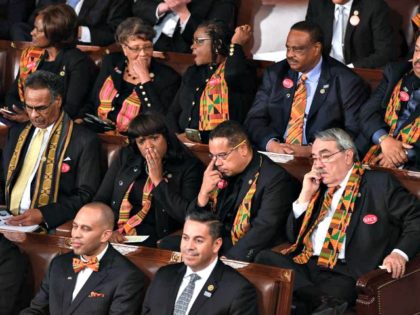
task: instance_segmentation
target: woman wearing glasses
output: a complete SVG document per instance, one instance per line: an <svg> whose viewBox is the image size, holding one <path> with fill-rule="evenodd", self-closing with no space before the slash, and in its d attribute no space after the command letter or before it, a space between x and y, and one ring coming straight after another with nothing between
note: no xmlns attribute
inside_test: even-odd
<svg viewBox="0 0 420 315"><path fill-rule="evenodd" d="M97 115L100 119L111 121L115 126L118 132L126 132L130 121L139 114L143 114L150 111L165 113L175 95L180 83L180 77L174 70L153 60L153 45L152 40L155 34L154 29L139 18L131 17L122 22L116 30L116 42L121 45L123 53L113 53L104 58L101 70L91 95L90 103L86 105L85 112Z"/></svg>
<svg viewBox="0 0 420 315"><path fill-rule="evenodd" d="M176 230L182 228L188 205L197 195L200 187L203 170L203 166L172 133L169 133L164 121L164 117L157 113L147 113L136 117L129 123L128 132L131 145L121 150L119 154L110 167L94 199L106 203L113 209L117 222L113 238L113 242L124 242L127 236L142 235L149 235L149 238L141 245L156 246L156 241Z"/></svg>
<svg viewBox="0 0 420 315"><path fill-rule="evenodd" d="M193 43L191 47L195 65L188 68L183 77L180 89L168 113L168 119L171 129L178 133L183 133L188 128L199 130L203 142L207 142L209 132L222 122L226 120L233 120L242 123L254 98L256 86L256 75L254 66L247 60L243 51L243 45L249 41L252 35L251 28L248 24L237 27L232 38L225 23L217 21L209 21L201 24L194 33Z"/></svg>
<svg viewBox="0 0 420 315"><path fill-rule="evenodd" d="M10 111L16 112L13 115L1 112L7 119L19 122L24 122L30 120L23 108L24 103L23 94L26 78L32 73L38 70L43 70L52 72L61 76L64 80L65 92L65 96L63 102L64 109L71 118L76 118L83 106L87 98L96 73L94 64L88 56L76 48L78 23L76 14L72 8L64 4L51 5L38 12L34 24L34 28L31 33L33 46L26 49L22 52L19 65L19 72L11 88L6 96L5 102Z"/></svg>

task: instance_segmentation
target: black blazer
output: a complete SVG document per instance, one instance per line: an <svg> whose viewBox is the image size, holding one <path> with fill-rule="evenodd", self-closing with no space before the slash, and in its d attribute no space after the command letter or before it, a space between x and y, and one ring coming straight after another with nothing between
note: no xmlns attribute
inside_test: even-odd
<svg viewBox="0 0 420 315"><path fill-rule="evenodd" d="M224 21L233 30L237 8L236 7L235 0L192 0L187 6L191 14L189 19L183 32L180 33L179 25L172 38L162 34L154 45L156 50L161 51L191 52L190 46L192 45L193 35L199 24L206 20L216 19ZM136 0L133 5L133 15L139 17L152 25L158 24L164 17L158 20L156 17L157 6L164 0Z"/></svg>
<svg viewBox="0 0 420 315"><path fill-rule="evenodd" d="M51 262L48 270L39 291L32 301L30 307L19 313L23 315L30 314L61 314L65 315L76 314L139 314L141 307L145 284L144 276L142 272L126 258L109 245L108 249L100 261L99 271L92 274L72 302L72 296L76 282L77 276L72 267L72 261L74 257L79 257L72 252L55 257ZM104 295L96 297L88 297L93 292Z"/></svg>
<svg viewBox="0 0 420 315"><path fill-rule="evenodd" d="M321 73L318 84L307 119L305 132L308 143L313 142L316 132L335 127L345 129L356 141L357 147L365 145L366 139L358 137L360 132L359 109L366 100L369 94L369 89L360 77L344 65L330 57L324 57L321 67ZM299 74L291 69L286 59L266 69L263 77L263 81L257 93L253 104L248 114L245 124L253 143L261 150L266 150L266 145L270 139L275 138L283 142L283 137L288 125L293 100ZM282 82L287 77L294 82L293 87L289 88L284 87Z"/></svg>
<svg viewBox="0 0 420 315"><path fill-rule="evenodd" d="M193 157L182 160L173 160L167 161L164 165L167 181L163 181L151 191L153 195L152 204L155 213L156 231L157 236L161 238L176 230L181 229L183 225L187 211L188 204L199 192L202 175L203 167L200 161ZM101 185L94 198L94 200L103 202L107 204L113 209L117 221L118 220L121 203L126 192L131 183L137 179L144 171L144 160L140 153L132 147L128 147L121 150L118 156L113 162L105 176Z"/></svg>
<svg viewBox="0 0 420 315"><path fill-rule="evenodd" d="M91 34L91 44L94 45L105 46L114 43L114 34L117 27L123 20L131 15L131 1L123 0L84 0L84 2L78 16L79 25L88 27ZM31 28L35 20L36 12L48 5L60 3L66 3L66 0L39 0L39 1L34 12L31 16L28 22Z"/></svg>
<svg viewBox="0 0 420 315"><path fill-rule="evenodd" d="M375 68L384 66L388 62L396 59L399 55L398 46L396 40L396 34L393 29L390 22L390 10L387 4L384 0L354 0L352 5L346 30L344 48L344 57L346 65L352 63L355 67L368 68ZM321 28L324 34L324 48L323 50L326 55L330 54L333 34L334 14L335 4L330 0L310 0L307 11L306 20L317 23ZM360 19L360 24L353 26L350 22L350 17L357 11Z"/></svg>
<svg viewBox="0 0 420 315"><path fill-rule="evenodd" d="M363 176L354 211L349 225L346 232L345 259L348 266L347 274L357 280L362 275L377 268L385 257L394 249L400 249L410 257L414 257L420 250L420 201L406 190L390 173L366 170ZM295 220L292 212L288 221L288 234L290 242L294 242L298 234L304 215ZM321 207L323 198L319 198L314 212L308 226L311 226L318 214ZM378 221L373 224L366 224L363 219L368 215L375 215Z"/></svg>
<svg viewBox="0 0 420 315"><path fill-rule="evenodd" d="M222 190L219 194L216 208L219 219L224 225L223 246L221 254L232 259L247 261L252 261L259 251L272 247L277 244L284 242L286 238L285 228L288 215L292 208L292 204L297 197L299 187L296 181L280 166L276 164L266 157L256 152L251 162L245 170L238 176L242 181L241 185L236 189ZM252 200L251 215L250 223L252 228L233 246L231 240L230 231L239 206L248 191L258 169L260 173L257 182L256 190ZM205 210L210 211L209 205L203 208L198 207L197 202L197 198L191 203L190 210ZM235 203L229 208L226 207L231 191L237 192L237 196L233 196ZM260 168L260 158L263 160ZM238 185L237 179L234 185Z"/></svg>
<svg viewBox="0 0 420 315"><path fill-rule="evenodd" d="M382 129L389 131L389 126L384 122L384 118L388 104L394 89L399 80L407 74L412 68L412 63L403 61L395 63L388 64L384 70L384 75L382 81L366 103L362 106L360 114L362 125L362 130L368 140L369 138L369 144L373 146L372 137L377 130ZM420 169L420 138L414 145L414 149L416 152L416 161L409 161L404 167ZM403 126L405 126L411 123L420 116L420 106L417 106L416 109L407 120Z"/></svg>
<svg viewBox="0 0 420 315"><path fill-rule="evenodd" d="M191 308L189 315L254 315L258 314L258 305L256 291L252 284L235 270L222 262L218 261ZM172 315L178 291L186 271L186 266L182 263L164 266L159 269L149 287L143 305L143 315ZM211 284L215 288L212 292L208 288ZM204 293L209 290L212 295L206 294Z"/></svg>
<svg viewBox="0 0 420 315"><path fill-rule="evenodd" d="M150 71L155 75L153 80L144 84L135 86L135 90L142 104L140 113L145 113L149 111L159 112L166 114L170 104L175 96L180 84L180 75L171 68L152 59ZM126 58L122 53L118 52L105 56L102 63L100 72L97 79L94 87L91 93L90 100L83 111L88 112L97 116L97 109L100 102L99 97L99 93L106 79L111 75L112 80L117 91L121 91L123 82L123 76L126 66ZM118 103L122 103L120 92L115 99Z"/></svg>
<svg viewBox="0 0 420 315"><path fill-rule="evenodd" d="M24 288L26 271L26 261L19 248L3 236L3 234L0 234L0 309L2 314L9 314L13 315L18 313L21 308L26 306L27 304L23 305L21 300L25 296L21 290Z"/></svg>
<svg viewBox="0 0 420 315"><path fill-rule="evenodd" d="M61 50L52 64L49 63L48 70L62 77L64 81L65 93L63 100L63 107L67 114L73 119L77 118L81 110L89 95L91 87L95 80L96 70L94 63L87 55L76 48L67 48ZM16 78L6 96L5 103L11 110L14 104L23 109L23 102L21 102L19 96L17 79L20 74L18 73ZM43 57L37 69L38 70L45 70L45 57Z"/></svg>
<svg viewBox="0 0 420 315"><path fill-rule="evenodd" d="M100 160L100 143L95 134L81 126L75 124L70 142L64 155L64 162L70 166L70 170L61 173L59 186L58 201L39 208L49 228L53 228L68 221L73 219L80 208L91 200L99 186L101 177ZM24 128L26 124L18 124L9 129L7 140L4 151L3 158L5 177L19 136ZM25 156L34 128L32 128L21 154ZM15 175L12 179L12 188L16 180L24 159L21 157ZM31 192L34 193L34 182L33 180Z"/></svg>
<svg viewBox="0 0 420 315"><path fill-rule="evenodd" d="M216 71L217 67L210 65L205 65L199 66L193 65L187 69L182 78L182 82L178 92L168 112L167 117L168 123L171 129L175 132L184 132L185 128L189 128L198 129L199 122L200 102L201 96L209 78ZM227 57L225 67L225 78L228 88L229 115L230 119L242 123L244 120L255 95L256 85L256 72L255 68L246 57L240 45L235 45L233 55Z"/></svg>

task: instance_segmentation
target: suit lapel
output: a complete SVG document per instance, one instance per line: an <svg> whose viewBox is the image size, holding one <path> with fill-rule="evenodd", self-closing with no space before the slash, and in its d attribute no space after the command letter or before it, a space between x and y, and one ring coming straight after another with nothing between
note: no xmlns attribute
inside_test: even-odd
<svg viewBox="0 0 420 315"><path fill-rule="evenodd" d="M210 300L212 296L218 288L218 284L222 277L224 269L223 263L219 260L216 265L203 287L193 304L189 313L189 315L200 314L200 310L202 309L204 303Z"/></svg>
<svg viewBox="0 0 420 315"><path fill-rule="evenodd" d="M72 265L72 261L75 256L77 255L73 255L70 261L66 262L66 263L63 267L64 284L64 288L62 305L63 309L62 308L62 312L64 315L66 311L70 306L72 302L72 296L75 286L77 278L77 274L74 271Z"/></svg>
<svg viewBox="0 0 420 315"><path fill-rule="evenodd" d="M179 268L175 277L171 277L173 278L167 280L167 288L168 295L166 300L167 300L165 312L162 314L172 315L173 313L176 300L177 294L181 285L182 281L186 271L186 266L182 263Z"/></svg>
<svg viewBox="0 0 420 315"><path fill-rule="evenodd" d="M115 256L115 251L112 247L112 245L108 245L107 251L101 260L99 270L98 272L93 272L79 292L71 304L66 313L67 314L71 314L76 311L78 306L89 296L90 292L94 290L98 285L100 283L108 276L108 269L112 266L113 260ZM72 289L71 295L73 291Z"/></svg>
<svg viewBox="0 0 420 315"><path fill-rule="evenodd" d="M79 16L79 19L84 19L88 14L91 10L96 1L97 0L84 0L84 1L78 16Z"/></svg>
<svg viewBox="0 0 420 315"><path fill-rule="evenodd" d="M343 50L344 55L344 59L346 63L349 63L349 61L351 57L350 49L351 45L351 38L353 33L356 28L360 23L356 25L352 25L350 22L351 17L353 16L355 11L358 11L358 15L360 19L361 8L361 4L359 0L354 0L349 14L349 18L347 23L344 41L344 52Z"/></svg>
<svg viewBox="0 0 420 315"><path fill-rule="evenodd" d="M331 43L332 41L334 24L335 12L335 4L332 3L332 1L326 1L327 3L327 9L324 13L323 17L323 21L325 22L326 27L323 28L324 34L324 43L325 41L327 47L331 47ZM326 54L329 54L329 51L325 51Z"/></svg>

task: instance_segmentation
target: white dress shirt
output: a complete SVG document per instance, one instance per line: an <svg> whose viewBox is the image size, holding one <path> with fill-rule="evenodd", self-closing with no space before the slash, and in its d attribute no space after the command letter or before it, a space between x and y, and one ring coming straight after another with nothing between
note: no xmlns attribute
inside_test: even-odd
<svg viewBox="0 0 420 315"><path fill-rule="evenodd" d="M41 146L41 149L38 156L36 164L23 193L20 205L20 214L24 213L24 212L30 208L31 202L31 185L34 178L38 170L39 165L42 157L49 141L49 138L54 125L55 124L53 124L46 128L46 131L43 138ZM32 136L31 143L40 130L40 128L35 128L35 130ZM29 148L31 144L27 147Z"/></svg>
<svg viewBox="0 0 420 315"><path fill-rule="evenodd" d="M171 38L172 38L176 30L176 28L180 19L178 15L174 12L167 12L169 13L159 15L158 12L158 7L156 10L156 17L158 21L163 17L163 19L154 26L154 28L156 32L156 34L153 40L153 44L154 42L155 44L160 37L162 33ZM191 15L191 13L188 18L183 22L179 22L180 28L180 33L183 33Z"/></svg>
<svg viewBox="0 0 420 315"><path fill-rule="evenodd" d="M73 291L72 298L72 302L85 284L93 272L94 271L90 268L84 268L84 269L80 271L77 273L77 277L75 287ZM106 252L108 248L109 244L107 244L107 245L103 251L98 255L97 256L98 261L100 261ZM83 256L79 257L83 262L87 262L87 260L83 258Z"/></svg>
<svg viewBox="0 0 420 315"><path fill-rule="evenodd" d="M343 63L344 63L344 45L345 33L346 29L349 19L351 11L351 7L354 0L351 0L343 5L335 4L334 19L333 28L332 45L330 55L332 57ZM344 10L343 11L342 21L343 29L338 29L340 14L340 9Z"/></svg>
<svg viewBox="0 0 420 315"><path fill-rule="evenodd" d="M197 274L201 279L195 281L195 285L192 297L188 306L186 314L190 312L191 308L202 289L204 285L207 281L210 275L214 269L218 261L217 256L207 267L199 271L195 272L191 270L188 266L177 294L176 302L188 284L190 280L190 275L193 273Z"/></svg>
<svg viewBox="0 0 420 315"><path fill-rule="evenodd" d="M346 176L343 180L339 185L340 187L333 195L330 209L329 209L327 214L314 230L311 236L311 240L313 247L313 256L319 256L321 252L325 238L327 234L333 215L339 203L341 197L344 191L351 174L353 167L348 171ZM295 218L297 219L307 210L309 203L299 204L297 200L293 203L293 213ZM346 236L344 238L341 250L338 255L338 259L345 259L345 254ZM395 252L399 254L404 257L407 262L409 260L408 256L402 251L398 249L395 249L391 252Z"/></svg>

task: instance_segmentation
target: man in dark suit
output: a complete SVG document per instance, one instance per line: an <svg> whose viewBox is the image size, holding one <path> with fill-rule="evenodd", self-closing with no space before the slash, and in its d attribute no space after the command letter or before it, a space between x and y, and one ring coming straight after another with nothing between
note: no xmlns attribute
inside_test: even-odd
<svg viewBox="0 0 420 315"><path fill-rule="evenodd" d="M163 267L158 270L147 292L143 307L143 314L173 315L251 315L258 314L258 306L255 288L241 275L237 271L221 262L218 258L218 252L222 244L221 231L223 226L211 212L193 212L187 216L184 226L181 244L181 251L184 262Z"/></svg>
<svg viewBox="0 0 420 315"><path fill-rule="evenodd" d="M380 84L370 98L362 107L361 111L362 129L366 137L371 140L371 145L373 145L365 157L364 162L375 165L393 168L403 166L410 169L420 170L420 31L417 31L416 35L415 47L411 62L404 61L387 65L384 71L384 77Z"/></svg>
<svg viewBox="0 0 420 315"><path fill-rule="evenodd" d="M39 70L29 76L27 80L24 93L25 103L25 109L30 119L28 123L16 125L9 130L3 157L6 185L5 195L8 208L14 216L9 219L8 224L13 225L30 225L41 224L50 229L71 220L82 206L91 200L99 185L101 173L100 166L100 144L95 134L81 126L75 124L62 110L63 81L61 77L52 73Z"/></svg>
<svg viewBox="0 0 420 315"><path fill-rule="evenodd" d="M395 33L391 25L390 10L388 6L384 0L311 0L309 3L306 16L306 20L316 23L320 26L324 34L324 52L335 58L341 62L352 67L369 68L376 68L384 66L388 62L394 60L398 57L398 46L396 42Z"/></svg>
<svg viewBox="0 0 420 315"><path fill-rule="evenodd" d="M114 43L114 33L117 27L123 20L131 15L130 7L132 2L125 0L39 0L37 4L34 12L26 23L19 23L12 26L11 31L11 39L17 41L31 41L31 37L30 33L32 29L36 14L39 10L48 5L60 3L66 3L74 8L79 20L79 27L78 38L80 43L104 46Z"/></svg>
<svg viewBox="0 0 420 315"><path fill-rule="evenodd" d="M420 251L420 202L404 188L390 173L365 170L358 161L357 151L349 135L340 129L335 128L317 133L312 149L313 166L311 171L305 175L301 193L293 205L293 210L288 221L288 235L292 245L280 254L265 250L256 258L256 262L295 269L294 298L306 305L306 310L315 314L344 314L347 303L354 304L356 297L355 285L357 278L381 265L395 278L399 278L404 274L406 262Z"/></svg>
<svg viewBox="0 0 420 315"><path fill-rule="evenodd" d="M73 222L72 232L72 242L73 252L61 255L53 259L41 286L40 290L32 301L30 307L21 312L20 315L33 314L127 314L140 314L144 285L144 276L140 270L110 245L108 241L112 234L114 219L113 211L106 205L101 203L90 203L81 208Z"/></svg>
<svg viewBox="0 0 420 315"><path fill-rule="evenodd" d="M18 248L1 234L0 235L0 313L12 315L16 314L23 305L21 305L21 294L24 283L26 268L26 261Z"/></svg>
<svg viewBox="0 0 420 315"><path fill-rule="evenodd" d="M239 123L232 121L225 121L219 125L210 133L209 148L212 159L204 173L202 185L197 199L192 202L190 208L199 211L214 211L223 225L222 237L224 242L220 253L228 258L246 261L252 261L257 253L263 249L271 247L285 240L285 225L292 203L298 192L298 186L288 173L281 166L277 165L265 156L253 151L245 132Z"/></svg>
<svg viewBox="0 0 420 315"><path fill-rule="evenodd" d="M191 52L190 46L192 45L193 35L199 24L205 20L217 19L224 21L233 31L235 24L236 6L234 0L140 0L136 0L133 5L133 14L153 25L157 33L154 40L154 46L155 50L162 51Z"/></svg>
<svg viewBox="0 0 420 315"><path fill-rule="evenodd" d="M358 137L360 125L358 115L359 108L368 97L368 88L360 78L344 65L327 56L322 57L322 47L323 37L321 29L314 23L303 21L292 26L287 39L287 59L275 64L267 69L264 75L262 83L256 95L254 103L249 112L245 124L252 141L259 149L273 152L309 156L311 151L308 145L314 141L314 134L318 131L333 127L343 128L354 138ZM360 136L355 145L362 146L367 141Z"/></svg>

